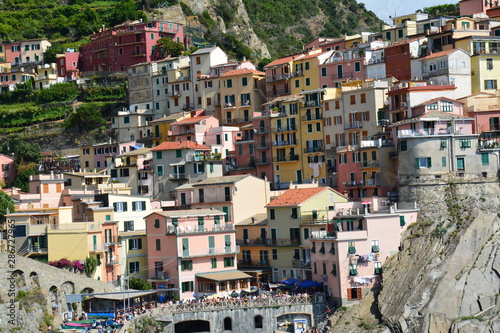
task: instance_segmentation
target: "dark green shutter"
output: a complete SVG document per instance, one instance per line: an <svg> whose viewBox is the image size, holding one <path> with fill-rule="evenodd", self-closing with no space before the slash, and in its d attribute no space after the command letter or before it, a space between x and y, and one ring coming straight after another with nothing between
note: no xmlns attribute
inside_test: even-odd
<svg viewBox="0 0 500 333"><path fill-rule="evenodd" d="M127 211L128 210L127 206L128 206L127 202L123 202L123 211Z"/></svg>
<svg viewBox="0 0 500 333"><path fill-rule="evenodd" d="M131 239L128 240L129 246L129 250L133 248L133 240Z"/></svg>
<svg viewBox="0 0 500 333"><path fill-rule="evenodd" d="M113 203L114 211L115 212L117 212L117 203Z"/></svg>
<svg viewBox="0 0 500 333"><path fill-rule="evenodd" d="M431 158L432 157L428 157L427 160L428 168L431 168L432 167Z"/></svg>
<svg viewBox="0 0 500 333"><path fill-rule="evenodd" d="M415 158L415 165L418 170L420 167L420 163L419 158Z"/></svg>
<svg viewBox="0 0 500 333"><path fill-rule="evenodd" d="M400 216L400 226L404 226L406 225L405 218L404 216Z"/></svg>

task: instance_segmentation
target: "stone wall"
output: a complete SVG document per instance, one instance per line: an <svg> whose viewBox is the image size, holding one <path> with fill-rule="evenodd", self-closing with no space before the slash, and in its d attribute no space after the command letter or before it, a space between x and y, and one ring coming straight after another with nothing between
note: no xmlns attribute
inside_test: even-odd
<svg viewBox="0 0 500 333"><path fill-rule="evenodd" d="M32 259L15 255L15 264L11 269L7 253L0 253L0 264L2 268L0 272L0 332L8 331L16 327L22 328L20 332L37 332L40 323L46 314L55 314L54 323L58 325L62 320L62 313L69 310L65 298L65 294L73 294L99 292L110 292L115 290L114 285L63 270ZM35 304L31 304L29 309L25 309L15 299L19 291L35 293L39 302Z"/></svg>

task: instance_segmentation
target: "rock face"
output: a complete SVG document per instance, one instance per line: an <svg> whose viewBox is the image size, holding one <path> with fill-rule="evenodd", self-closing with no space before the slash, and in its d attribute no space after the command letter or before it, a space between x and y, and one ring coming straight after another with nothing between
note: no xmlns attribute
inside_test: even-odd
<svg viewBox="0 0 500 333"><path fill-rule="evenodd" d="M409 235L402 245L402 253L388 261L384 271L384 286L378 298L379 309L383 320L392 332L494 332L500 323L496 320L467 320L475 317L481 319L496 314L500 308L497 298L500 287L499 260L499 219L498 215L499 199L497 183L468 183L458 184L412 184L401 189L400 194L406 200L416 199L422 208L421 221L409 229Z"/></svg>

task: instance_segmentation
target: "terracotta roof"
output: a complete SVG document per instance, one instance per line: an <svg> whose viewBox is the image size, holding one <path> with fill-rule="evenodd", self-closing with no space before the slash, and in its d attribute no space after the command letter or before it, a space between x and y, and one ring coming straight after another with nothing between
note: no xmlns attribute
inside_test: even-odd
<svg viewBox="0 0 500 333"><path fill-rule="evenodd" d="M390 124L390 127L394 127L402 124L415 122L421 119L432 118L432 119L449 120L453 119L468 120L473 120L473 118L460 115L448 112L436 111L429 111L429 112L410 118L406 119Z"/></svg>
<svg viewBox="0 0 500 333"><path fill-rule="evenodd" d="M127 156L132 156L143 155L148 154L151 150L151 148L142 148L135 150L124 153L116 157Z"/></svg>
<svg viewBox="0 0 500 333"><path fill-rule="evenodd" d="M270 202L267 206L271 207L272 206L295 206L299 205L308 200L319 193L328 189L327 187L315 187L313 188L308 188L290 189L286 191L275 199Z"/></svg>
<svg viewBox="0 0 500 333"><path fill-rule="evenodd" d="M434 98L430 100L424 102L415 106L413 106L413 108L425 105L431 104L435 102L443 99L446 100L456 102L461 104L465 104L464 103L457 100L442 96L440 97Z"/></svg>
<svg viewBox="0 0 500 333"><path fill-rule="evenodd" d="M227 184L230 184L235 183L245 178L249 177L253 177L259 179L261 179L249 174L243 174L241 175L231 175L229 176L211 177L196 183L192 183L192 187L208 185Z"/></svg>
<svg viewBox="0 0 500 333"><path fill-rule="evenodd" d="M250 69L246 68L241 68L243 69L237 69L231 70L221 75L221 77L232 76L238 75L253 74L265 75L265 73L260 71Z"/></svg>
<svg viewBox="0 0 500 333"><path fill-rule="evenodd" d="M159 145L158 146L153 148L152 151L174 150L181 149L185 149L206 150L211 150L211 148L197 143L192 141L173 141L169 142L164 142Z"/></svg>
<svg viewBox="0 0 500 333"><path fill-rule="evenodd" d="M300 60L305 60L313 58L315 58L319 57L319 56L329 52L331 51L325 51L327 52L322 52L306 56L299 59Z"/></svg>
<svg viewBox="0 0 500 333"><path fill-rule="evenodd" d="M433 53L425 57L420 59L420 60L424 60L431 59L447 55L455 51L460 50L458 49L452 49L450 50L441 51L434 53Z"/></svg>
<svg viewBox="0 0 500 333"><path fill-rule="evenodd" d="M296 54L298 55L294 55L281 58L274 61L265 66L264 68L267 68L276 66L291 62L293 60L298 60L305 56L303 55L305 54Z"/></svg>
<svg viewBox="0 0 500 333"><path fill-rule="evenodd" d="M188 124L201 122L203 120L212 117L210 116L196 116L198 117L187 118L180 120L176 122L174 123L176 124Z"/></svg>

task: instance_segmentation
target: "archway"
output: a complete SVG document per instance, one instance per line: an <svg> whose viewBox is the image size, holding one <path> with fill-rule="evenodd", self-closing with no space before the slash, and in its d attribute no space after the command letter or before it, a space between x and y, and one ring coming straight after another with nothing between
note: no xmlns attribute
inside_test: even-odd
<svg viewBox="0 0 500 333"><path fill-rule="evenodd" d="M210 323L209 321L201 320L189 320L191 321L186 321L180 322L175 324L175 333L184 333L205 332L210 332Z"/></svg>
<svg viewBox="0 0 500 333"><path fill-rule="evenodd" d="M254 317L254 328L263 328L263 317L260 315L258 315Z"/></svg>
<svg viewBox="0 0 500 333"><path fill-rule="evenodd" d="M34 272L31 272L29 276L30 280L31 287L36 288L40 287L39 278L38 274L37 273L33 271Z"/></svg>
<svg viewBox="0 0 500 333"><path fill-rule="evenodd" d="M14 277L17 289L19 290L27 288L26 287L26 282L25 275L24 271L20 270L16 270L11 273L12 278L13 277Z"/></svg>
<svg viewBox="0 0 500 333"><path fill-rule="evenodd" d="M231 331L232 329L232 319L230 317L226 317L225 319L224 317L224 330L227 331Z"/></svg>

